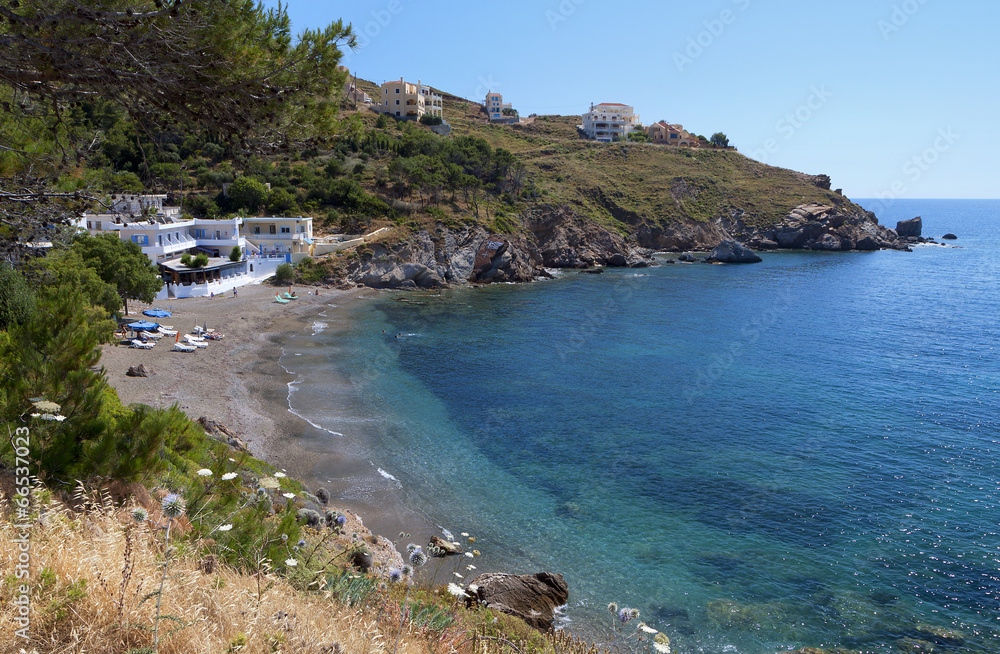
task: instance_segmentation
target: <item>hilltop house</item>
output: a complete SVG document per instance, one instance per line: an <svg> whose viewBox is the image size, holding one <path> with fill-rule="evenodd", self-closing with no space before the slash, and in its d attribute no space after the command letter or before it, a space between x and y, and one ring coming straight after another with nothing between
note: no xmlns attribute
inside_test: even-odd
<svg viewBox="0 0 1000 654"><path fill-rule="evenodd" d="M628 134L639 127L639 116L635 114L632 106L616 103L602 103L597 105L592 104L589 112L583 115L583 124L580 128L588 138L603 142L611 142L615 140L624 140Z"/></svg>
<svg viewBox="0 0 1000 654"><path fill-rule="evenodd" d="M516 123L519 119L517 113L512 107L511 103L504 103L502 94L491 92L487 94L484 104L488 115L491 122L497 122Z"/></svg>
<svg viewBox="0 0 1000 654"><path fill-rule="evenodd" d="M653 124L648 127L647 132L651 142L671 146L676 146L697 147L699 144L699 139L685 130L681 124L670 124L661 121Z"/></svg>
<svg viewBox="0 0 1000 654"><path fill-rule="evenodd" d="M441 95L434 93L430 87L421 84L419 79L417 84L407 83L402 78L397 81L386 82L380 86L381 97L379 102L375 104L373 108L380 113L384 113L397 117L416 120L425 115L443 117L443 99Z"/></svg>

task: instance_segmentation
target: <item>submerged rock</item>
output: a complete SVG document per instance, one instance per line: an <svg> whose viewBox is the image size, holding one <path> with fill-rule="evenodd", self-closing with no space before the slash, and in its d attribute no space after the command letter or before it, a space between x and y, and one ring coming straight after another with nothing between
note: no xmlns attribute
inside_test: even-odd
<svg viewBox="0 0 1000 654"><path fill-rule="evenodd" d="M568 587L561 574L541 572L533 575L515 575L500 573L487 573L478 576L469 583L465 589L469 595L468 604L480 603L488 607L523 619L529 626L542 631L551 631L556 608L568 603Z"/></svg>

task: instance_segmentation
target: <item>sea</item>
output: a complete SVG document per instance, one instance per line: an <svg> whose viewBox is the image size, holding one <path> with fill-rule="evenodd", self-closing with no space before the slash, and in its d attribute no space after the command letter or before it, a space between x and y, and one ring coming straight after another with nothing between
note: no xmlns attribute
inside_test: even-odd
<svg viewBox="0 0 1000 654"><path fill-rule="evenodd" d="M403 547L445 530L478 556L431 562L416 573L423 584L465 583L484 571L561 573L571 592L557 626L580 637L652 652L639 621L668 635L675 653L772 654L806 647L843 648L865 653L983 654L1000 648L1000 201L898 200L879 204L882 225L921 215L925 234L943 244L869 253L767 252L756 265L666 264L646 269L611 269L596 275L564 270L536 283L426 292L369 292L342 307L331 303L283 343L281 363L291 375L289 409L312 425L300 443L314 454L315 477L333 489L338 500L382 516L373 527ZM609 610L609 604L639 609L640 617L624 625Z"/></svg>

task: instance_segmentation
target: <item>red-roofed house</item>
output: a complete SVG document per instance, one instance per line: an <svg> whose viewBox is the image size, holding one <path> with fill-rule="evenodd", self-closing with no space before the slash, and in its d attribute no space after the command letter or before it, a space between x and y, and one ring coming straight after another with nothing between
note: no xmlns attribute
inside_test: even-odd
<svg viewBox="0 0 1000 654"><path fill-rule="evenodd" d="M639 116L634 114L633 106L617 103L603 103L596 105L592 104L589 112L583 115L582 131L590 138L602 142L611 142L615 140L624 140L628 134L639 127Z"/></svg>
<svg viewBox="0 0 1000 654"><path fill-rule="evenodd" d="M661 144L672 146L697 146L698 142L697 138L692 135L684 129L682 125L678 124L670 124L663 122L659 122L653 124L648 127L647 132L651 142Z"/></svg>

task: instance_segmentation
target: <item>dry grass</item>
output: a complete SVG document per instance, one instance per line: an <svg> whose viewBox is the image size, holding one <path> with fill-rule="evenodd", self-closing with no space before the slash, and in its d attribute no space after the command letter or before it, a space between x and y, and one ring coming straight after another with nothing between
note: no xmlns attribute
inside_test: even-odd
<svg viewBox="0 0 1000 654"><path fill-rule="evenodd" d="M105 503L79 515L53 505L31 532L31 610L30 642L17 636L13 601L17 584L12 573L17 558L16 533L7 518L0 520L0 569L6 573L0 594L0 649L11 652L118 654L152 647L157 586L163 569L163 536L152 524L134 525L126 511ZM208 574L202 570L204 562L190 552L190 546L181 543L168 568L162 608L160 652L165 654L224 652L247 654L274 652L359 654L392 651L399 622L398 604L389 602L377 626L373 607L351 608L330 600L328 592L303 593L276 575L258 579L219 565ZM411 625L404 629L398 652L428 652L428 634Z"/></svg>

